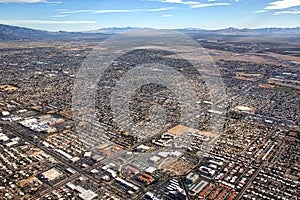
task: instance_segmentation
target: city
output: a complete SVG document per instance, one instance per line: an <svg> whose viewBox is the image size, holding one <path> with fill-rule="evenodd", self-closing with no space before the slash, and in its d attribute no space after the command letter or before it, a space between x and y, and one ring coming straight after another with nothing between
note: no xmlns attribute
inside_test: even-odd
<svg viewBox="0 0 300 200"><path fill-rule="evenodd" d="M233 200L237 199L250 200L262 199L267 200L297 200L300 196L300 103L300 28L268 28L246 29L233 28L206 30L190 28L166 30L162 29L154 30L146 28L110 28L94 31L44 31L16 26L0 25L0 199L7 200L124 200ZM186 1L176 1L175 3L196 8L208 4ZM158 10L133 10L114 10L113 13L154 12ZM40 2L53 5L60 4L50 1ZM90 10L77 10L77 13L86 13ZM98 13L112 12L99 9ZM59 11L67 13L72 11Z"/></svg>
<svg viewBox="0 0 300 200"><path fill-rule="evenodd" d="M211 116L209 98L200 102L202 110L199 117L199 125L196 130L180 124L176 102L164 88L153 89L151 85L141 90L134 101L133 110L136 115L135 119L142 122L146 116L142 114L150 103L163 104L169 112L168 125L164 132L142 141L130 133L117 130L108 110L101 110L100 125L105 128L105 135L111 143L105 143L92 150L85 146L76 132L76 125L72 113L72 89L78 68L90 49L95 47L93 43L22 43L22 47L16 48L15 43L2 43L1 90L1 196L8 199L70 199L74 198L89 199L122 199L126 198L141 199L233 199L237 198L246 199L258 198L267 199L290 199L297 198L299 191L299 170L297 161L299 157L299 61L290 62L289 55L273 63L273 59L267 59L273 53L244 53L245 56L233 56L244 44L230 50L218 50L213 41L200 41L208 48L210 55L216 60L225 84L227 96L225 122L223 131L212 150L200 157L194 153L206 142L217 136L208 130ZM176 137L188 133L193 140L186 151L176 150ZM246 61L245 55L261 57L258 63ZM261 44L263 49L270 45ZM167 149L171 143L175 147ZM183 65L179 59L176 64ZM125 59L118 62L130 62ZM141 53L136 50L133 54Z"/></svg>

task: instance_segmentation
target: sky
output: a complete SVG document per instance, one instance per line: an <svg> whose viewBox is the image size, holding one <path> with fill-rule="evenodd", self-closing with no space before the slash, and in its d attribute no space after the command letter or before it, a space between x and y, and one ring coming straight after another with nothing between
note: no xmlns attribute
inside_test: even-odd
<svg viewBox="0 0 300 200"><path fill-rule="evenodd" d="M291 27L300 27L300 0L0 0L0 24L6 24L32 28L51 31L84 31L93 30L110 27L143 27L163 29L188 28L215 29L221 29L230 27L239 28Z"/></svg>

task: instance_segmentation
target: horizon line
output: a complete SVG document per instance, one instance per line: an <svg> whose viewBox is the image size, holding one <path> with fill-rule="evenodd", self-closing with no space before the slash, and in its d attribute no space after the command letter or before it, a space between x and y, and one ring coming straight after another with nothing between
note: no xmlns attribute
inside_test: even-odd
<svg viewBox="0 0 300 200"><path fill-rule="evenodd" d="M300 26L290 27L282 27L278 26L262 27L251 28L247 27L239 28L231 26L227 27L228 28L209 29L196 27L172 28L160 28L144 27L124 26L116 27L118 26L108 27L104 27L96 29L84 30L80 31L62 30L55 30L57 31L43 29L33 28L27 26L23 26L7 24L0 23L0 25L10 26L14 27L30 29L39 31L54 32L71 32L84 33L106 29L129 29L127 28L136 29L147 29L166 30L187 30L192 29L206 31L214 31L230 29L245 30L245 29L249 30L268 29L295 29L300 28Z"/></svg>

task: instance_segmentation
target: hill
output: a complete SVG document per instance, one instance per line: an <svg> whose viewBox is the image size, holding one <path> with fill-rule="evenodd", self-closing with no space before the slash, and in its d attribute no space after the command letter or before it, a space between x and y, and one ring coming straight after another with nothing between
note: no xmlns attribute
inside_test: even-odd
<svg viewBox="0 0 300 200"><path fill-rule="evenodd" d="M112 35L117 34L121 32L131 30L136 28L131 27L117 28L119 27L105 28L83 32L69 32L63 31L53 32L22 27L6 25L0 24L0 41L22 41L26 40L30 41L47 40L70 41L102 41ZM273 37L300 37L300 28L271 28L249 29L239 29L230 27L232 28L221 29L219 30L205 30L196 28L174 29L174 31L179 31L191 35L201 35L204 37L214 36L218 35L231 37L232 36L240 36Z"/></svg>
<svg viewBox="0 0 300 200"><path fill-rule="evenodd" d="M91 40L103 40L109 37L112 34L106 33L93 33L71 32L64 32L66 31L53 32L41 30L32 29L23 27L13 26L0 24L0 40L5 41L15 40L16 38L30 40L49 40L70 41Z"/></svg>

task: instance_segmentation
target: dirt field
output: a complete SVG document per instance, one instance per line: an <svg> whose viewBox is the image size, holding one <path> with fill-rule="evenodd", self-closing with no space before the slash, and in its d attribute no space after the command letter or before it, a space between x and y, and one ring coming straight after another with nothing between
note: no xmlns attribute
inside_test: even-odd
<svg viewBox="0 0 300 200"><path fill-rule="evenodd" d="M183 134L191 132L200 134L201 135L206 135L212 137L214 137L218 135L215 133L205 131L201 131L196 129L191 128L181 125L179 125L169 130L168 129L168 133L170 133L174 135L179 136Z"/></svg>

